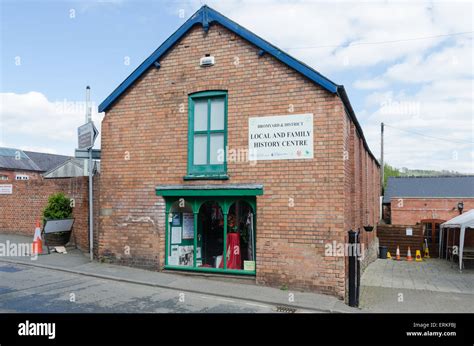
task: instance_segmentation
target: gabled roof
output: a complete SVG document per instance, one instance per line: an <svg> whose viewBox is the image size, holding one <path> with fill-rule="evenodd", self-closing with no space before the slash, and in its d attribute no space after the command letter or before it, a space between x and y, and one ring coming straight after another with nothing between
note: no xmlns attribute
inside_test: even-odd
<svg viewBox="0 0 474 346"><path fill-rule="evenodd" d="M88 175L87 172L84 172L86 159L70 158L58 166L44 173L43 176L45 178L63 178L84 176ZM100 172L100 161L94 161L94 172Z"/></svg>
<svg viewBox="0 0 474 346"><path fill-rule="evenodd" d="M24 151L25 154L38 165L41 171L47 171L63 163L72 157L69 156L61 155L45 153L34 152L28 151Z"/></svg>
<svg viewBox="0 0 474 346"><path fill-rule="evenodd" d="M355 125L358 133L362 139L365 148L373 159L378 164L377 160L370 150L367 144L361 128L353 110L345 90L343 86L335 83L304 63L296 59L260 37L206 5L204 5L195 13L176 31L167 39L112 92L99 106L98 111L101 112L107 111L118 98L141 76L151 67L155 66L159 67L159 59L175 45L192 28L196 25L201 25L206 32L212 24L217 23L254 45L260 49L260 54L268 54L295 70L313 82L331 93L339 96L345 106L345 110Z"/></svg>
<svg viewBox="0 0 474 346"><path fill-rule="evenodd" d="M3 169L13 170L36 171L41 171L40 167L32 160L21 150L16 149L12 148L0 148L0 168Z"/></svg>
<svg viewBox="0 0 474 346"><path fill-rule="evenodd" d="M31 171L44 172L59 165L69 159L69 156L51 154L34 152L11 148L2 148L0 150L0 168L11 170L20 170Z"/></svg>
<svg viewBox="0 0 474 346"><path fill-rule="evenodd" d="M449 177L388 177L387 186L383 199L383 203L390 203L391 198L413 198L417 197L422 198L474 198L474 176L453 176Z"/></svg>

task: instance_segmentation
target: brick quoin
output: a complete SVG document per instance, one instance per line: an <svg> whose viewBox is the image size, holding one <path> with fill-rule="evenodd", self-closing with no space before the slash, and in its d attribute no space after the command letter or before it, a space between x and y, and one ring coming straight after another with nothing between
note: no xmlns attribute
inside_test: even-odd
<svg viewBox="0 0 474 346"><path fill-rule="evenodd" d="M358 229L367 224L376 225L379 214L379 167L366 150L354 124L346 114L341 100L269 55L258 56L259 49L218 24L211 26L206 34L201 27L194 27L160 60L161 68L149 68L108 110L102 123L102 146L100 200L99 256L118 263L155 270L162 270L165 256L165 200L155 194L155 186L165 184L201 185L204 181L183 181L187 171L188 125L188 94L209 90L228 90L228 149L248 149L248 117L291 114L289 110L291 104L295 114L314 113L314 159L261 161L254 165L244 162L228 162L229 181L209 180L203 183L221 185L243 183L263 184L265 193L257 198L256 256L256 280L258 284L319 292L345 299L347 288L347 258L325 256L325 244L335 241L346 242L348 229ZM216 64L206 69L199 66L199 59L207 54L214 55ZM365 248L373 247L375 232L366 235L361 233ZM289 198L294 199L294 206L290 207Z"/></svg>

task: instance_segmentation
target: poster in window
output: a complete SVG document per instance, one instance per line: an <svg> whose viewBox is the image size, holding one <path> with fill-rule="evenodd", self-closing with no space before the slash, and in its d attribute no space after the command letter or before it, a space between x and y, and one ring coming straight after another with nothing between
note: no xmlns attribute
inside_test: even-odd
<svg viewBox="0 0 474 346"><path fill-rule="evenodd" d="M194 214L192 213L183 213L183 239L194 239Z"/></svg>
<svg viewBox="0 0 474 346"><path fill-rule="evenodd" d="M178 212L177 214L173 214L172 217L172 226L180 226L181 224L180 219L180 215Z"/></svg>
<svg viewBox="0 0 474 346"><path fill-rule="evenodd" d="M179 246L177 245L172 245L171 248L170 255L168 259L168 265L178 265L179 263L179 254L178 249L179 251Z"/></svg>
<svg viewBox="0 0 474 346"><path fill-rule="evenodd" d="M171 244L180 244L182 240L182 227L171 227Z"/></svg>
<svg viewBox="0 0 474 346"><path fill-rule="evenodd" d="M179 265L182 266L193 266L193 246L180 246L178 251L179 253Z"/></svg>

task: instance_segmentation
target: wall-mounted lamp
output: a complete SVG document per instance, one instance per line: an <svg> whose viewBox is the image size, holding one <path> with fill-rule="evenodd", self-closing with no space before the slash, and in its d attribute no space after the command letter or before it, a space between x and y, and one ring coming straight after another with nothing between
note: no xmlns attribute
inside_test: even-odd
<svg viewBox="0 0 474 346"><path fill-rule="evenodd" d="M460 201L457 205L457 208L460 214L462 214L464 208L464 204L462 200L461 203Z"/></svg>

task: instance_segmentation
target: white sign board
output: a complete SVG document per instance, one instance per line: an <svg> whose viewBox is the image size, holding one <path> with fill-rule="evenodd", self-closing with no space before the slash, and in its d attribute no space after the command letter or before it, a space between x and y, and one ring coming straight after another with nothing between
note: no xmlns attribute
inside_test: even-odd
<svg viewBox="0 0 474 346"><path fill-rule="evenodd" d="M406 229L406 235L409 236L413 236L413 228L409 228L411 227L407 228Z"/></svg>
<svg viewBox="0 0 474 346"><path fill-rule="evenodd" d="M249 161L258 160L313 159L313 114L298 114L260 117L249 117Z"/></svg>
<svg viewBox="0 0 474 346"><path fill-rule="evenodd" d="M0 187L0 194L12 194L12 184L1 184Z"/></svg>
<svg viewBox="0 0 474 346"><path fill-rule="evenodd" d="M88 149L93 147L96 138L98 134L98 131L94 125L93 122L88 122L78 128L78 148L81 149Z"/></svg>

